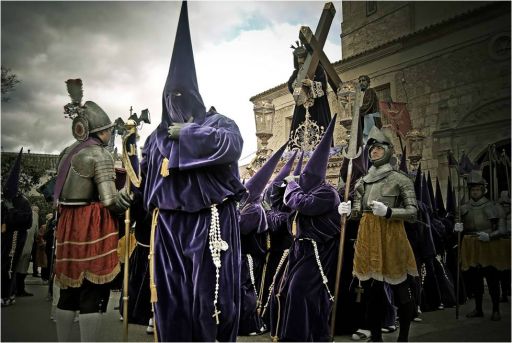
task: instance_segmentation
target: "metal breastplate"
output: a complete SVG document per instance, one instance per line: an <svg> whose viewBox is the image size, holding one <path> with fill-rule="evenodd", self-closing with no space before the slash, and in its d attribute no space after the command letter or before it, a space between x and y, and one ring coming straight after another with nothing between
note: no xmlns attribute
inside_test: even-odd
<svg viewBox="0 0 512 343"><path fill-rule="evenodd" d="M379 201L383 203L387 206L391 208L398 207L398 202L400 194L400 190L398 185L390 182L386 182L386 179L378 182L366 185L365 194L364 192L362 205L363 211L371 211L370 204L374 201Z"/></svg>
<svg viewBox="0 0 512 343"><path fill-rule="evenodd" d="M417 204L412 181L406 176L398 172L392 171L385 173L380 179L377 177L364 177L356 184L356 194L354 199L353 214L354 218L359 217L364 212L371 212L371 203L375 200L383 203L392 210L391 219L398 219L405 220L409 222L415 222L417 214Z"/></svg>
<svg viewBox="0 0 512 343"><path fill-rule="evenodd" d="M488 213L485 208L488 206L492 206L491 202L487 202L479 205L473 204L467 204L467 211L463 218L464 230L466 233L481 232L485 232L489 233L493 231L493 227L492 223L488 217Z"/></svg>
<svg viewBox="0 0 512 343"><path fill-rule="evenodd" d="M82 149L74 156L60 196L59 202L64 204L75 205L87 204L105 198L105 196L100 196L98 189L98 184L107 181L113 187L109 187L108 198L112 197L116 195L114 180L115 178L114 165L112 158L106 150L100 146L93 146Z"/></svg>

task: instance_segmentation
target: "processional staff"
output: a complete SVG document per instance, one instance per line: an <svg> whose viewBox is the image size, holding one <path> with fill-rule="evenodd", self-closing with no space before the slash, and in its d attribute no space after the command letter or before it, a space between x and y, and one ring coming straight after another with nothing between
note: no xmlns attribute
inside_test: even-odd
<svg viewBox="0 0 512 343"><path fill-rule="evenodd" d="M130 116L125 124L121 118L116 119L116 128L118 132L122 134L122 161L127 174L125 187L129 193L132 185L139 188L141 183L141 179L136 142L138 138L137 126L142 122L150 123L149 112L147 109L143 110L140 117L132 113L132 107L130 107ZM128 340L128 326L129 322L128 307L128 303L129 295L128 291L129 269L129 263L131 243L131 222L130 207L125 211L125 237L124 267L123 286L123 325L124 323L123 338L124 342Z"/></svg>
<svg viewBox="0 0 512 343"><path fill-rule="evenodd" d="M344 158L348 159L347 176L345 185L344 200L345 202L349 201L350 188L352 175L353 160L359 157L362 151L362 147L358 145L358 133L359 121L360 91L358 86L354 83L354 92L347 93L348 96L353 95L352 118L351 131L348 148L343 153ZM339 295L339 288L341 281L341 271L343 260L343 253L344 249L347 215L343 214L341 218L341 223L340 238L338 254L336 275L335 284L335 291L334 300L331 317L331 338L334 338L337 306ZM342 95L337 95L340 100Z"/></svg>

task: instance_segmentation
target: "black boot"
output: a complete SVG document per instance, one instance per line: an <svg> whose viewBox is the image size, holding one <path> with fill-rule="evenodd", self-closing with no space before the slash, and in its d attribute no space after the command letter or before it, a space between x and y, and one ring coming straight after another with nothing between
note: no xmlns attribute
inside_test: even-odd
<svg viewBox="0 0 512 343"><path fill-rule="evenodd" d="M474 295L475 303L475 310L467 314L466 317L468 318L483 317L482 302L483 294L476 294Z"/></svg>
<svg viewBox="0 0 512 343"><path fill-rule="evenodd" d="M25 287L25 279L27 275L27 274L16 273L16 279L17 277L16 284L17 285L16 287L17 293L16 291L16 296L21 297L29 296L33 296L33 294L31 293L26 292Z"/></svg>
<svg viewBox="0 0 512 343"><path fill-rule="evenodd" d="M399 328L399 334L397 340L399 342L407 342L409 334L410 324L415 313L415 305L413 301L400 305L398 310L400 327Z"/></svg>

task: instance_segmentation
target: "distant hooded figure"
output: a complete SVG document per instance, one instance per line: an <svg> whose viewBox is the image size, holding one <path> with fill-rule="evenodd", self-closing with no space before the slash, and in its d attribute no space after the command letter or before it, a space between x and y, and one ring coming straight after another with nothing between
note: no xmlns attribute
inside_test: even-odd
<svg viewBox="0 0 512 343"><path fill-rule="evenodd" d="M155 313L154 322L156 336L162 341L235 341L238 330L240 297L240 232L237 203L246 191L239 178L238 163L243 145L243 139L235 122L211 109L207 113L198 89L188 19L187 3L183 1L168 75L162 97L162 121L146 140L142 154L141 169L145 184L143 199L145 208L152 213L152 240L151 295Z"/></svg>
<svg viewBox="0 0 512 343"><path fill-rule="evenodd" d="M398 311L400 319L400 332L398 340L407 340L409 328L415 309L410 283L413 276L418 276L417 267L411 246L407 238L404 226L404 221L415 222L417 214L417 203L413 184L409 177L393 169L389 162L393 154L393 146L391 140L374 125L368 137L369 155L372 165L365 176L358 180L355 186L356 191L353 208L350 202L342 202L339 207L340 214L351 215L352 220L361 218L355 247L353 273L362 283L367 301L366 313L373 341L382 340L381 324L384 314L383 300L384 294L384 281L391 285L398 305Z"/></svg>
<svg viewBox="0 0 512 343"><path fill-rule="evenodd" d="M277 301L280 296L285 294L282 291L282 277L285 272L288 261L289 249L293 242L293 237L290 229L293 218L294 211L284 204L284 195L286 188L286 184L283 180L290 174L297 152L297 150L293 156L283 167L266 190L266 203L268 207L266 212L269 229L269 234L267 242L268 256L266 268L264 284L261 291L262 295L262 316L265 323L269 326L271 337L277 337L277 330L282 310ZM302 152L293 173L294 176L299 176L301 172L304 152Z"/></svg>
<svg viewBox="0 0 512 343"><path fill-rule="evenodd" d="M277 333L280 341L330 341L329 319L333 302L334 286L339 239L340 225L340 216L336 210L340 200L336 189L325 181L331 143L336 117L333 117L323 137L297 180L293 175L285 178L287 185L284 196L284 203L295 213L291 230L295 240L290 249L287 271L283 278L283 286L284 290L280 300L280 307L283 308Z"/></svg>
<svg viewBox="0 0 512 343"><path fill-rule="evenodd" d="M30 204L26 197L19 191L19 182L23 147L17 156L3 185L1 206L2 210L1 221L2 226L1 249L1 288L2 306L10 305L14 303L14 281L16 273L16 268L22 252L28 231L31 227L32 223L32 212Z"/></svg>
<svg viewBox="0 0 512 343"><path fill-rule="evenodd" d="M265 234L268 229L267 219L262 204L262 194L278 163L286 147L286 143L269 158L265 164L246 182L247 193L240 203L240 222L242 261L241 272L241 296L240 323L238 335L251 335L260 334L265 331L265 327L258 311L257 310L260 290L258 280L260 280L261 272L264 264L265 248Z"/></svg>

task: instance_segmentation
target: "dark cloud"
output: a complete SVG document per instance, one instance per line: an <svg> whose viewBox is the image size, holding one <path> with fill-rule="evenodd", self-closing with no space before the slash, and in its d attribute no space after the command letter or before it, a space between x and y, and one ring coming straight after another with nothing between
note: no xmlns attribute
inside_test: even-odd
<svg viewBox="0 0 512 343"><path fill-rule="evenodd" d="M21 2L1 2L1 36L2 65L12 70L21 81L10 95L10 101L2 103L1 126L1 144L5 151L15 151L24 146L34 152L57 153L72 141L69 119L65 119L62 112L63 106L69 101L64 81L70 78L81 78L84 82L84 100L95 100L114 119L120 116L126 116L131 105L137 111L149 107L154 121L160 121L160 97L171 54L179 12L180 2L142 2L131 1L87 2L69 1L49 2ZM199 55L202 49L237 37L237 31L257 30L283 22L316 27L323 2L199 2L191 1L189 5L192 38L195 51ZM286 71L276 80L275 85L286 81L291 59L287 58L283 63ZM331 37L339 36L339 21L334 21ZM247 51L246 68L254 68L255 63L250 62L252 51ZM262 42L254 42L254 49L262 49ZM228 54L224 60L227 65L234 62ZM249 104L248 99L253 94L240 95ZM252 133L252 137L245 136L246 142L256 139ZM224 79L225 84L230 84L230 79ZM244 117L252 114L250 108Z"/></svg>

